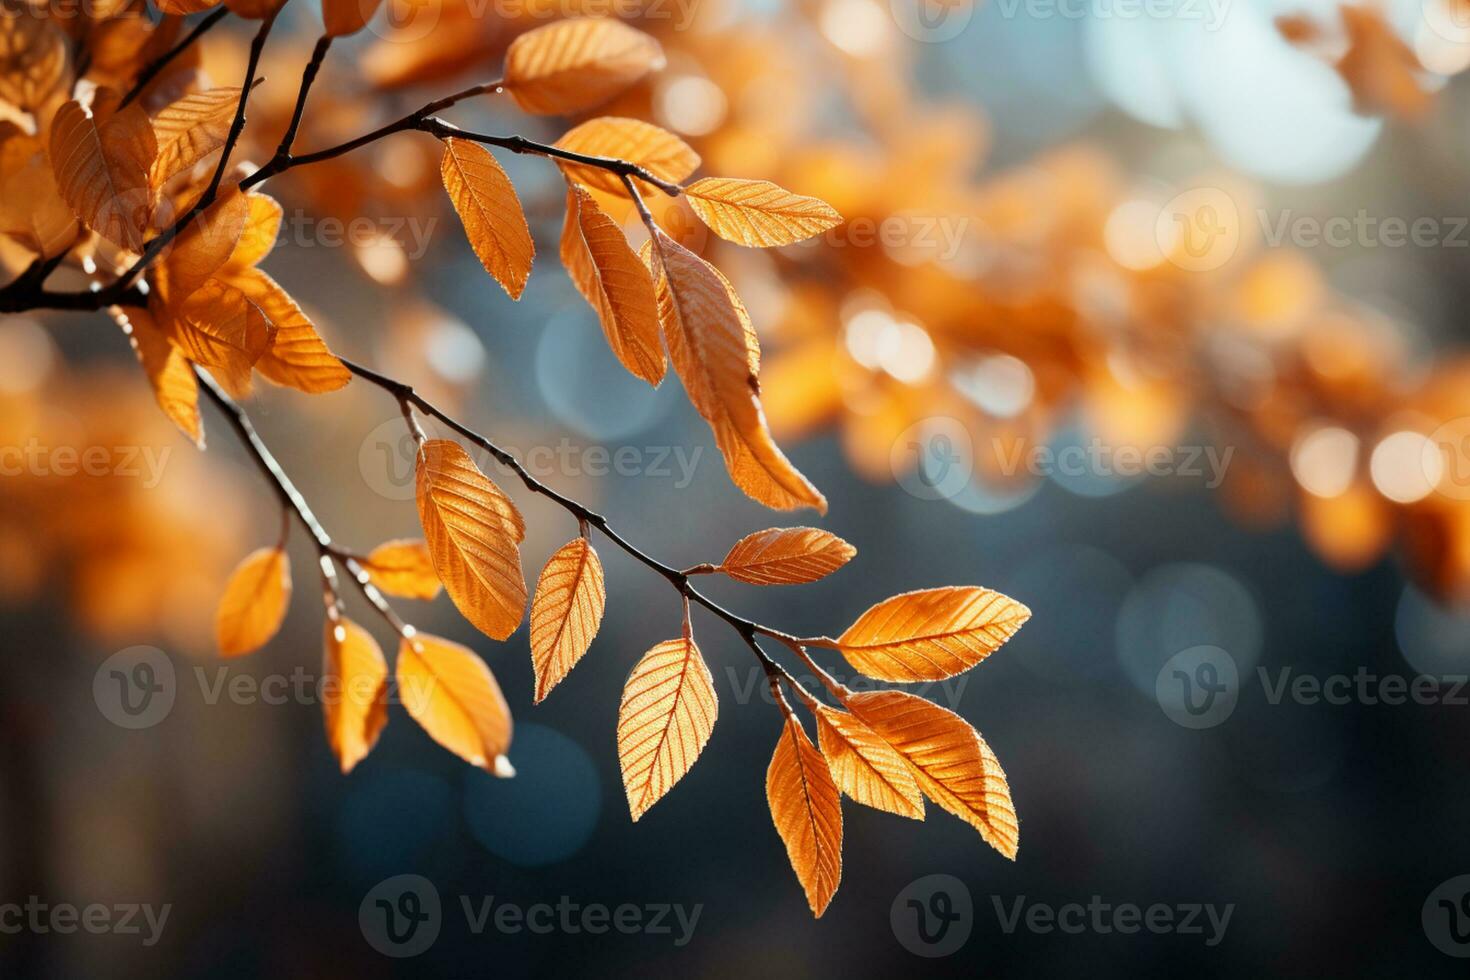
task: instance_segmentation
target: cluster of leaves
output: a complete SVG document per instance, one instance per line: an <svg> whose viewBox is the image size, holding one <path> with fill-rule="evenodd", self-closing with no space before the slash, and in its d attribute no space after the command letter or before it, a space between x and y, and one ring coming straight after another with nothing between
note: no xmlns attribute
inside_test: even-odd
<svg viewBox="0 0 1470 980"><path fill-rule="evenodd" d="M261 54L284 0L227 0L228 11L260 22L241 87L196 89L172 39L182 15L204 13L211 2L160 0L167 27L136 28L127 54L94 50L113 22L138 11L124 1L75 38L41 11L18 12L5 76L15 122L2 136L0 182L24 181L26 199L7 200L6 233L36 254L32 267L12 286L46 306L45 278L59 261L71 261L96 280L98 289L66 300L106 307L130 337L162 409L201 446L200 392L221 404L281 496L289 518L277 543L248 555L232 573L216 611L216 640L223 657L249 655L280 631L293 589L286 534L292 510L317 543L325 610L324 673L338 695L323 700L328 741L346 773L371 751L388 720L389 665L372 634L346 616L336 566L342 566L399 637L393 678L407 713L436 741L477 768L510 777L511 714L495 677L474 651L404 623L384 596L433 599L442 589L469 622L491 639L506 640L528 615L536 701L545 698L590 649L608 601L592 528L666 577L684 598L683 635L654 645L634 667L624 688L616 739L630 811L636 821L690 769L712 733L718 702L688 614L693 600L732 625L766 670L784 723L766 779L772 817L815 914L827 908L841 875L841 792L867 805L921 820L925 797L966 821L1003 854L1016 855L1017 823L1004 773L980 735L959 716L903 691L851 692L812 661L809 648L835 648L860 674L896 683L948 678L977 665L1030 617L1024 605L983 588L942 588L902 594L875 605L838 637L798 638L731 614L692 588L691 576L716 573L759 586L813 582L845 565L855 549L819 528L772 528L741 539L721 561L680 572L661 565L612 532L605 519L540 484L481 436L471 438L580 520L580 534L550 557L531 596L521 567L525 522L515 504L457 441L425 437L415 411L449 419L406 386L333 355L296 302L259 267L278 237L283 208L254 187L274 175L407 130L442 139L441 180L475 255L512 298L521 297L536 251L516 190L486 144L554 158L567 180L567 210L559 253L574 283L597 314L611 350L632 375L657 386L671 363L741 490L772 509L826 508L826 500L775 445L760 400L761 353L750 315L727 277L664 230L643 202L645 192L680 196L717 237L754 249L787 246L836 226L842 219L829 205L765 181L710 177L688 182L700 159L677 135L622 116L590 119L551 145L465 132L432 114L466 97L506 92L528 114L565 115L595 107L660 66L664 55L654 38L611 19L563 19L519 36L506 51L503 79L441 100L361 139L296 158L291 151L312 82L333 37L362 28L373 7L354 0L323 0L326 33L302 82L292 123L265 167L231 166ZM417 446L416 497L423 539L389 541L363 556L336 548L233 401L249 394L255 374L312 395L337 390L358 375L396 396ZM818 674L838 706L823 704L762 649L760 637L780 642ZM633 203L650 237L638 253L598 201L607 194ZM793 692L817 720L819 749L810 740L782 690Z"/></svg>

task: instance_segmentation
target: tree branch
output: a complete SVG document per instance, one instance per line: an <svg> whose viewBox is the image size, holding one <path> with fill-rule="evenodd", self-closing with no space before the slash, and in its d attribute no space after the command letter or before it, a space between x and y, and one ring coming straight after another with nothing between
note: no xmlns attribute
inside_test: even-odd
<svg viewBox="0 0 1470 980"><path fill-rule="evenodd" d="M128 106L163 69L229 13L228 8L222 5L201 20L192 31L172 48L144 69L120 102L119 108Z"/></svg>

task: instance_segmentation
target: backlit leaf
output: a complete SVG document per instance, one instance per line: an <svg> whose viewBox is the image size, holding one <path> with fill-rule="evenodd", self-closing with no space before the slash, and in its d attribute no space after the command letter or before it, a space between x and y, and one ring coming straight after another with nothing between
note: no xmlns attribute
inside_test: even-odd
<svg viewBox="0 0 1470 980"><path fill-rule="evenodd" d="M76 241L79 229L77 219L71 208L62 198L44 145L40 139L23 133L15 133L4 140L0 150L0 230L40 256L49 258L65 251Z"/></svg>
<svg viewBox="0 0 1470 980"><path fill-rule="evenodd" d="M566 217L562 234L560 256L574 284L597 313L610 348L629 372L655 386L662 380L666 365L661 339L654 285L648 270L629 246L621 229L599 208L591 194L575 184L569 187Z"/></svg>
<svg viewBox="0 0 1470 980"><path fill-rule="evenodd" d="M435 598L443 586L434 570L426 542L420 539L395 539L386 542L373 549L361 563L373 584L387 594L406 598L428 600Z"/></svg>
<svg viewBox="0 0 1470 980"><path fill-rule="evenodd" d="M284 214L280 204L265 194L252 192L245 195L249 210L245 227L234 251L229 258L228 266L231 271L241 271L255 266L271 252L277 241Z"/></svg>
<svg viewBox="0 0 1470 980"><path fill-rule="evenodd" d="M994 652L1031 617L1028 607L996 591L975 587L948 587L902 593L870 607L837 640L824 640L817 645L837 647L856 670L871 677L900 683L948 678L969 669Z"/></svg>
<svg viewBox="0 0 1470 980"><path fill-rule="evenodd" d="M906 762L891 746L852 714L821 706L816 712L821 751L828 763L833 780L841 790L858 803L921 821L924 817L923 796Z"/></svg>
<svg viewBox="0 0 1470 980"><path fill-rule="evenodd" d="M801 584L817 581L842 567L857 553L855 548L837 536L821 529L806 527L765 529L746 536L736 543L716 569L735 579L757 585Z"/></svg>
<svg viewBox="0 0 1470 980"><path fill-rule="evenodd" d="M421 632L401 641L396 668L396 680L400 699L408 712L436 742L475 766L502 777L514 776L514 771L505 755L511 743L513 725L510 712L496 679L481 658L462 645Z"/></svg>
<svg viewBox="0 0 1470 980"><path fill-rule="evenodd" d="M691 637L661 642L645 653L632 671L624 687L618 722L618 750L624 785L632 818L635 822L689 771L710 737L717 715L717 700L709 670Z"/></svg>
<svg viewBox="0 0 1470 980"><path fill-rule="evenodd" d="M768 247L789 245L821 233L841 223L842 216L821 200L794 194L769 181L726 178L704 178L684 188L685 195L696 214L719 236L733 242L754 247Z"/></svg>
<svg viewBox="0 0 1470 980"><path fill-rule="evenodd" d="M256 370L270 381L312 394L336 391L350 382L351 374L342 362L330 351L310 320L290 296L270 276L258 269L248 269L243 273L232 277L231 282L256 304L273 325L274 331L271 343L255 364Z"/></svg>
<svg viewBox="0 0 1470 980"><path fill-rule="evenodd" d="M57 111L52 124L49 151L59 193L83 224L114 243L135 252L141 251L152 211L152 196L147 177L157 151L157 143L145 112L137 102L113 112L100 93L93 107L106 113L104 118L75 100L68 101Z"/></svg>
<svg viewBox="0 0 1470 980"><path fill-rule="evenodd" d="M160 408L200 449L204 448L204 435L198 403L198 381L191 366L180 350L168 341L147 310L135 307L123 308L113 307L112 314L127 335L151 385Z"/></svg>
<svg viewBox="0 0 1470 980"><path fill-rule="evenodd" d="M170 310L166 331L172 340L190 360L210 369L211 374L234 396L243 397L249 393L252 369L272 344L276 328L259 306L236 287L217 279L210 279L179 306Z"/></svg>
<svg viewBox="0 0 1470 980"><path fill-rule="evenodd" d="M348 773L372 750L387 720L388 671L386 662L378 644L368 632L351 620L340 618L335 621L328 619L325 626L323 678L326 685L322 699L327 739L343 773Z"/></svg>
<svg viewBox="0 0 1470 980"><path fill-rule="evenodd" d="M799 721L789 713L766 775L766 792L773 820L814 915L819 918L826 909L839 885L841 874L842 821L839 790L830 773L826 761L809 739Z"/></svg>
<svg viewBox="0 0 1470 980"><path fill-rule="evenodd" d="M289 561L283 548L270 547L259 549L246 557L232 572L216 611L216 641L221 656L232 657L251 653L269 641L279 630L287 609L292 587Z"/></svg>
<svg viewBox="0 0 1470 980"><path fill-rule="evenodd" d="M56 19L43 16L40 10L7 2L0 12L0 98L27 112L41 108L68 76L68 37Z"/></svg>
<svg viewBox="0 0 1470 980"><path fill-rule="evenodd" d="M507 50L504 77L506 87L522 109L535 114L554 115L575 113L605 102L663 64L662 50L655 39L612 18L576 18L545 25L518 36Z"/></svg>
<svg viewBox="0 0 1470 980"><path fill-rule="evenodd" d="M600 626L606 602L603 569L597 553L586 538L578 537L553 554L543 569L536 588L530 615L530 642L532 662L536 679L535 701L539 703L564 678L587 651Z"/></svg>
<svg viewBox="0 0 1470 980"><path fill-rule="evenodd" d="M218 5L221 0L155 0L155 4L162 13L182 16L200 12L207 10Z"/></svg>
<svg viewBox="0 0 1470 980"><path fill-rule="evenodd" d="M760 402L754 367L759 358L747 320L724 279L714 268L660 231L654 238L660 273L656 288L660 318L672 361L694 407L708 421L732 479L750 497L776 510L808 506L825 513L827 500L788 460L771 437Z"/></svg>
<svg viewBox="0 0 1470 980"><path fill-rule="evenodd" d="M239 87L221 87L183 97L160 110L151 122L157 145L157 153L148 172L149 184L154 190L224 145L242 92Z"/></svg>
<svg viewBox="0 0 1470 980"><path fill-rule="evenodd" d="M418 454L416 491L418 508L425 538L436 572L459 611L478 629L495 639L505 640L517 629L526 607L527 591L522 571L518 543L524 538L524 524L513 504L478 468L459 444L446 440L428 440Z"/></svg>
<svg viewBox="0 0 1470 980"><path fill-rule="evenodd" d="M1018 846L1018 822L1005 775L991 749L963 717L901 690L851 693L844 698L848 708L906 759L921 790L932 801L976 828L983 838L1005 856L1014 860Z"/></svg>
<svg viewBox="0 0 1470 980"><path fill-rule="evenodd" d="M250 214L250 206L245 196L232 188L222 193L219 199L201 213L175 238L162 264L162 272L169 301L175 304L188 297L229 261L239 242Z"/></svg>
<svg viewBox="0 0 1470 980"><path fill-rule="evenodd" d="M622 160L637 164L657 177L672 183L681 183L699 167L700 156L679 137L655 125L636 119L620 117L598 117L580 124L562 136L555 145L561 149L586 155ZM559 160L559 164L568 180L611 193L625 194L626 190L619 176L601 168Z"/></svg>
<svg viewBox="0 0 1470 980"><path fill-rule="evenodd" d="M519 299L530 273L535 249L522 208L511 181L495 159L484 147L466 140L450 138L445 140L445 150L441 163L442 182L462 223L473 250L487 271L498 281L513 299Z"/></svg>

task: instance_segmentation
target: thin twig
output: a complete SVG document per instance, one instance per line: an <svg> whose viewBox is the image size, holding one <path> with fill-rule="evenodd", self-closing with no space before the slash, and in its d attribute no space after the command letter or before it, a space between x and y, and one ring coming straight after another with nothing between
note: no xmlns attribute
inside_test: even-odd
<svg viewBox="0 0 1470 980"><path fill-rule="evenodd" d="M229 13L228 8L222 5L210 13L199 22L189 34L163 55L146 67L139 75L133 86L122 99L119 108L125 107L130 104L163 69Z"/></svg>

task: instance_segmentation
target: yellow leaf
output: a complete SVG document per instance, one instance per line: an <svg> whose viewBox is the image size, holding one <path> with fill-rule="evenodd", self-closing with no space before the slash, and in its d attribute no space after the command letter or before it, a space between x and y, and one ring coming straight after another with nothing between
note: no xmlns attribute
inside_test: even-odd
<svg viewBox="0 0 1470 980"><path fill-rule="evenodd" d="M469 649L447 640L426 634L417 634L400 642L396 671L399 696L407 711L436 742L475 766L504 778L515 774L505 754L510 746L513 726L510 712L496 679L484 662Z"/></svg>
<svg viewBox="0 0 1470 980"><path fill-rule="evenodd" d="M92 110L72 99L58 109L52 124L49 148L54 175L61 195L81 222L113 243L135 252L141 251L152 212L152 196L147 176L158 146L145 112L136 102L121 110L110 111L113 103L100 92Z"/></svg>
<svg viewBox="0 0 1470 980"><path fill-rule="evenodd" d="M536 680L535 702L539 703L564 678L587 651L600 626L606 602L603 568L595 550L586 538L578 537L552 555L541 572L532 604L530 622L530 649Z"/></svg>
<svg viewBox="0 0 1470 980"><path fill-rule="evenodd" d="M869 608L836 640L823 639L815 645L836 647L856 670L873 678L900 683L945 679L969 669L994 652L1031 617L1028 607L996 591L975 587L946 587L898 594Z"/></svg>
<svg viewBox="0 0 1470 980"><path fill-rule="evenodd" d="M204 436L198 402L198 381L191 366L180 350L171 344L145 309L133 307L125 308L112 307L111 311L114 318L129 337L161 409L200 449L204 448Z"/></svg>
<svg viewBox="0 0 1470 980"><path fill-rule="evenodd" d="M251 268L233 277L230 281L259 307L275 328L271 343L255 364L256 370L270 381L312 394L336 391L350 382L351 374L342 362L330 351L310 320L290 296L270 276L258 269Z"/></svg>
<svg viewBox="0 0 1470 980"><path fill-rule="evenodd" d="M769 181L726 178L704 178L684 188L684 193L696 214L719 236L733 242L754 247L768 247L789 245L821 233L841 223L842 216L822 200L794 194Z"/></svg>
<svg viewBox="0 0 1470 980"><path fill-rule="evenodd" d="M786 848L789 860L804 890L814 916L821 917L839 886L841 875L842 821L839 792L822 755L812 744L798 720L789 713L766 775L766 791L772 818Z"/></svg>
<svg viewBox="0 0 1470 980"><path fill-rule="evenodd" d="M68 76L68 36L56 20L43 15L44 8L34 9L22 4L7 4L0 13L0 98L27 112L33 112L42 107Z"/></svg>
<svg viewBox="0 0 1470 980"><path fill-rule="evenodd" d="M286 613L292 588L289 560L283 548L260 548L246 557L232 572L216 611L216 641L221 656L232 657L251 653L269 641L279 629Z"/></svg>
<svg viewBox="0 0 1470 980"><path fill-rule="evenodd" d="M218 279L209 279L178 307L171 308L165 332L190 360L207 368L233 396L242 397L249 393L252 368L270 347L275 333L274 325L261 309L239 289Z"/></svg>
<svg viewBox="0 0 1470 980"><path fill-rule="evenodd" d="M920 820L924 818L923 796L906 762L889 744L851 714L822 706L816 710L821 751L828 763L832 777L838 788L858 803L899 815Z"/></svg>
<svg viewBox="0 0 1470 980"><path fill-rule="evenodd" d="M445 150L441 163L441 177L474 251L487 271L498 281L513 299L519 299L529 276L534 256L534 246L522 208L511 181L495 159L485 148L467 140L450 138L445 140Z"/></svg>
<svg viewBox="0 0 1470 980"><path fill-rule="evenodd" d="M656 288L661 323L674 366L694 407L708 421L732 479L750 497L776 510L810 506L824 513L827 501L788 460L771 437L758 396L758 383L753 366L759 357L743 309L735 301L726 281L714 268L661 232L654 237L661 271Z"/></svg>
<svg viewBox="0 0 1470 980"><path fill-rule="evenodd" d="M514 39L507 51L504 78L505 85L522 109L533 114L561 115L579 112L606 101L664 64L662 50L655 39L614 19L578 18L559 21L527 32Z"/></svg>
<svg viewBox="0 0 1470 980"><path fill-rule="evenodd" d="M580 124L562 136L555 145L561 149L586 155L623 160L639 165L657 177L672 183L681 183L699 167L700 156L679 137L655 125L637 119L618 117L598 117ZM558 162L568 180L611 193L627 194L620 177L603 169L560 160Z"/></svg>
<svg viewBox="0 0 1470 980"><path fill-rule="evenodd" d="M326 35L334 37L349 35L357 32L371 19L381 5L382 0L322 0L322 12Z"/></svg>
<svg viewBox="0 0 1470 980"><path fill-rule="evenodd" d="M645 653L632 671L624 687L617 728L620 765L631 815L635 822L689 771L710 737L717 715L717 701L710 673L692 637L661 642Z"/></svg>
<svg viewBox="0 0 1470 980"><path fill-rule="evenodd" d="M848 708L906 759L922 792L937 804L976 828L985 840L1008 858L1015 859L1018 847L1018 822L1006 778L993 752L964 718L914 695L898 691L877 691L848 694L844 700Z"/></svg>
<svg viewBox="0 0 1470 980"><path fill-rule="evenodd" d="M443 586L434 570L427 544L421 539L394 539L379 545L360 563L374 585L387 594L412 599L433 600Z"/></svg>
<svg viewBox="0 0 1470 980"><path fill-rule="evenodd" d="M387 720L387 665L379 646L369 633L353 621L343 618L334 622L329 618L325 627L323 677L327 686L323 693L324 720L327 739L345 775L372 750Z"/></svg>
<svg viewBox="0 0 1470 980"><path fill-rule="evenodd" d="M222 87L185 96L161 109L151 122L157 145L157 153L149 170L149 184L155 190L211 153L223 146L237 109L241 91L240 87Z"/></svg>
<svg viewBox="0 0 1470 980"><path fill-rule="evenodd" d="M800 584L817 581L842 567L857 553L855 548L837 536L821 529L806 527L772 528L747 535L735 544L716 570L744 582L757 585Z"/></svg>
<svg viewBox="0 0 1470 980"><path fill-rule="evenodd" d="M651 274L631 249L621 229L597 205L593 196L576 184L569 185L566 216L561 239L560 256L576 288L596 311L611 350L629 372L655 386L663 379L666 365L660 336L657 306Z"/></svg>
<svg viewBox="0 0 1470 980"><path fill-rule="evenodd" d="M241 271L255 266L269 254L276 243L283 217L283 210L280 204L267 195L253 192L245 195L249 210L248 217L241 237L227 264L230 271Z"/></svg>
<svg viewBox="0 0 1470 980"><path fill-rule="evenodd" d="M65 252L78 238L78 222L70 207L61 197L44 145L38 138L22 133L16 133L6 138L0 150L0 229L40 256L49 258Z"/></svg>
<svg viewBox="0 0 1470 980"><path fill-rule="evenodd" d="M478 629L495 639L504 640L516 630L522 618L528 595L521 567L518 543L524 536L524 524L513 504L480 470L457 443L446 440L428 440L418 454L416 491L419 514L434 567L456 607Z"/></svg>
<svg viewBox="0 0 1470 980"><path fill-rule="evenodd" d="M229 261L239 242L250 214L250 207L245 196L232 187L192 221L175 239L161 264L160 279L169 303L178 303L190 296Z"/></svg>

